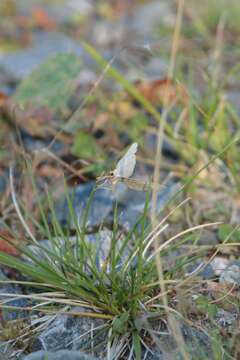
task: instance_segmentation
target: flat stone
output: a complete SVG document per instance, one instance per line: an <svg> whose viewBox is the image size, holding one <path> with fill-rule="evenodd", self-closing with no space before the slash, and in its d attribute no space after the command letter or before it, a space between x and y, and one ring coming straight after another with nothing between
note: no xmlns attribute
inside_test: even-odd
<svg viewBox="0 0 240 360"><path fill-rule="evenodd" d="M118 219L120 225L129 230L137 221L142 214L144 210L146 199L146 191L137 191L130 189L129 190L125 184L118 183L112 192L110 187L108 188L99 187L94 194L90 206L87 221L87 225L89 228L96 227L102 224L111 224L113 221L113 217L114 207L117 201L118 207ZM81 225L84 216L91 192L93 191L95 184L94 182L88 182L88 183L80 185L69 194L72 201L73 208ZM157 209L159 213L162 210L164 206L179 189L179 183L173 182L169 182L166 186L159 190L157 198ZM63 199L56 204L56 213L59 220L63 225L68 223L68 220L70 216L67 201Z"/></svg>
<svg viewBox="0 0 240 360"><path fill-rule="evenodd" d="M92 319L87 317L77 316L70 316L60 314L62 315L57 315L55 319L48 326L43 332L39 334L34 342L36 341L36 344L33 343L33 348L37 350L37 345L39 348L38 350L43 350L47 351L54 352L61 350L84 350L88 349L91 345L92 337L93 334L99 334L97 328L95 331L94 329L102 325L104 325L104 321L100 319ZM96 346L98 342L102 341L102 335L106 336L102 328L98 330L101 331L101 339L99 338L93 341L93 345ZM85 312L85 310L80 307L79 312ZM74 309L75 313L78 309ZM100 352L100 348L98 351Z"/></svg>
<svg viewBox="0 0 240 360"><path fill-rule="evenodd" d="M87 219L87 225L89 228L98 226L104 222L109 221L111 212L113 208L114 200L112 193L110 189L99 188L93 195ZM70 199L72 199L72 205L77 217L80 225L82 223L87 205L89 201L89 198L95 186L95 182L90 182L80 185L74 189L70 193ZM70 216L67 200L63 199L56 203L55 209L56 213L58 219L63 225L68 223ZM70 224L74 227L73 223Z"/></svg>

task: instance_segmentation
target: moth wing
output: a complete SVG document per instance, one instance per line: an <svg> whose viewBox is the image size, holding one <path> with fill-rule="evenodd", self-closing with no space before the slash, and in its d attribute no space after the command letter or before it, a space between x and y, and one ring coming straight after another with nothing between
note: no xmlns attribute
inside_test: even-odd
<svg viewBox="0 0 240 360"><path fill-rule="evenodd" d="M133 174L136 164L136 153L138 148L138 144L137 143L133 143L130 147L126 153L119 161L114 171L113 170L113 175L116 177L122 177L129 178Z"/></svg>
<svg viewBox="0 0 240 360"><path fill-rule="evenodd" d="M141 191L146 191L147 189L147 185L148 185L147 183L140 180L132 179L125 179L124 182L129 188L134 190Z"/></svg>

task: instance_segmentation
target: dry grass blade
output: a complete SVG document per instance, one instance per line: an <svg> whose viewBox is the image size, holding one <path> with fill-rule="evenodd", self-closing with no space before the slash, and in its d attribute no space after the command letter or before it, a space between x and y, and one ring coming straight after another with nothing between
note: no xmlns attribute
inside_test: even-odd
<svg viewBox="0 0 240 360"><path fill-rule="evenodd" d="M38 244L38 242L26 222L21 212L17 199L14 185L13 172L13 167L10 167L9 173L10 185L11 194L13 203L18 216L25 230L29 236L32 241L36 244Z"/></svg>
<svg viewBox="0 0 240 360"><path fill-rule="evenodd" d="M157 210L157 185L160 179L160 168L162 149L164 133L166 121L169 110L169 108L164 108L162 117L159 123L158 127L157 142L155 159L154 174L153 180L154 186L152 196L152 203L151 220L153 228L154 228L156 224ZM178 3L177 15L176 19L175 28L172 45L171 57L170 64L168 71L168 79L172 78L173 73L174 69L179 39L182 20L184 4L184 0L179 0ZM158 251L156 254L156 263L158 274L161 292L165 295L165 287L163 275L163 268L161 258ZM163 304L167 307L168 302L166 296L162 297ZM155 252L158 247L158 241L157 237L154 243ZM170 89L169 90L167 86L166 92L165 103L168 98Z"/></svg>
<svg viewBox="0 0 240 360"><path fill-rule="evenodd" d="M164 249L175 240L180 237L190 232L192 232L199 229L211 226L221 225L223 223L221 222L212 222L214 223L210 223L199 225L192 227L189 228L175 235L168 240L162 244L151 254L147 260L148 261L150 261L156 254L160 252Z"/></svg>

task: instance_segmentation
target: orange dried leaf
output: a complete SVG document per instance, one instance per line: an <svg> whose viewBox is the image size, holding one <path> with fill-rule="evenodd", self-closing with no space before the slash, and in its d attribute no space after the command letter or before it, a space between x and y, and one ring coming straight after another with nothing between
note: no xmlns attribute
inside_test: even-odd
<svg viewBox="0 0 240 360"><path fill-rule="evenodd" d="M4 93L1 91L0 92L0 107L5 104L8 99L8 96Z"/></svg>
<svg viewBox="0 0 240 360"><path fill-rule="evenodd" d="M56 28L56 24L55 22L49 15L45 10L40 7L37 7L33 9L32 14L33 21L35 25L40 27L46 30L48 30L50 31L55 29Z"/></svg>
<svg viewBox="0 0 240 360"><path fill-rule="evenodd" d="M188 96L187 92L185 88L182 84L174 82L172 79L164 78L165 79L160 79L152 81L139 81L135 84L138 90L145 98L155 105L160 103L164 103L169 104L176 102L187 106L188 100Z"/></svg>

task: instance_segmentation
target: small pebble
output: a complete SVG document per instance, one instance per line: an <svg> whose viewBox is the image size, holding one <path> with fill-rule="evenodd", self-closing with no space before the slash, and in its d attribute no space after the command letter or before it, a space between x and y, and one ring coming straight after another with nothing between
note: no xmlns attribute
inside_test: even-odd
<svg viewBox="0 0 240 360"><path fill-rule="evenodd" d="M240 285L240 261L234 261L230 263L229 264L222 272L219 279L220 283L230 283L238 285Z"/></svg>
<svg viewBox="0 0 240 360"><path fill-rule="evenodd" d="M217 256L211 261L211 265L214 272L217 276L220 276L221 274L226 268L228 266L229 260L223 257L217 257Z"/></svg>

